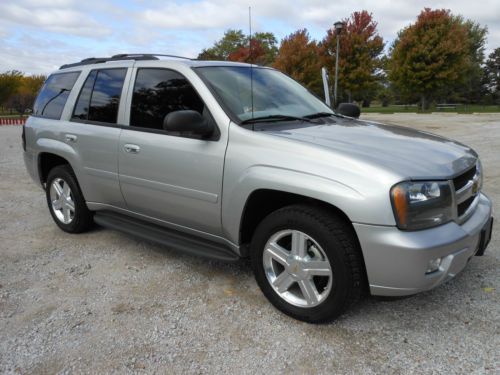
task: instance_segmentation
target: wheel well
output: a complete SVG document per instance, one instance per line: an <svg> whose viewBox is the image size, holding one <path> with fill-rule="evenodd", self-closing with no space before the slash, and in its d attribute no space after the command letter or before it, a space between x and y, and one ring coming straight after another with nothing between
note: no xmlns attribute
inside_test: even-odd
<svg viewBox="0 0 500 375"><path fill-rule="evenodd" d="M67 160L57 155L49 153L42 153L39 155L38 162L39 173L41 184L45 184L47 180L47 177L51 169L55 167L55 166L69 164Z"/></svg>
<svg viewBox="0 0 500 375"><path fill-rule="evenodd" d="M262 189L253 192L246 202L240 226L240 244L244 245L250 243L254 232L259 223L269 214L283 207L294 204L302 203L323 207L329 209L335 214L345 219L347 223L352 226L351 222L345 213L333 205L313 198L296 194L281 191Z"/></svg>

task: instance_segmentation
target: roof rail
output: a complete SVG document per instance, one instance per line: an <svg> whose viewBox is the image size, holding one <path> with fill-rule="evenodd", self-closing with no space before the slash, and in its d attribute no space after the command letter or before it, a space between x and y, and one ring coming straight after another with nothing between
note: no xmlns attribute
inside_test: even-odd
<svg viewBox="0 0 500 375"><path fill-rule="evenodd" d="M132 54L118 54L111 57L114 58L125 58L129 59L129 58L142 57L156 57L158 56L163 57L180 58L178 59L194 60L194 59L182 56L167 54L158 54L152 53L154 54L142 53L134 53Z"/></svg>
<svg viewBox="0 0 500 375"><path fill-rule="evenodd" d="M132 60L159 60L157 56L166 57L178 58L182 59L193 60L192 59L185 57L173 55L159 54L146 54L138 53L136 54L120 54L114 55L110 57L93 57L84 59L79 62L68 64L63 65L58 69L62 69L79 66L86 65L102 63L111 61Z"/></svg>

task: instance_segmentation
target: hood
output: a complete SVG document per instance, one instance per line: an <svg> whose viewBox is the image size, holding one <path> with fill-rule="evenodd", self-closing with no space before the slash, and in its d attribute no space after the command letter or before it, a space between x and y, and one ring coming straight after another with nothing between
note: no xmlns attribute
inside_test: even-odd
<svg viewBox="0 0 500 375"><path fill-rule="evenodd" d="M316 145L367 163L371 163L395 173L406 179L450 178L462 172L476 163L477 155L471 148L459 143L439 136L405 127L381 124L367 121L339 117L332 119L320 119L322 124L303 123L299 126L295 125L285 124L262 128L266 133Z"/></svg>

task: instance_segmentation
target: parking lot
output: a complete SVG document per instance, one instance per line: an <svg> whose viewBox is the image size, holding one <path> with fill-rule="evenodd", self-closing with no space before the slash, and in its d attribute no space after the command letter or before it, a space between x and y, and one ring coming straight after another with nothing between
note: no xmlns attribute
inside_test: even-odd
<svg viewBox="0 0 500 375"><path fill-rule="evenodd" d="M456 139L471 146L480 154L485 172L484 191L494 202L496 225L491 243L484 257L474 257L464 272L448 283L434 290L404 299L390 300L368 297L335 322L327 325L312 325L296 321L276 311L260 292L247 263L225 264L196 258L110 230L98 228L82 235L69 235L58 229L50 217L42 190L28 178L22 159L21 126L0 126L0 373L42 374L47 373L154 373L345 373L350 374L451 373L500 374L500 187L500 114L468 115L440 114L399 114L385 115L369 114L365 119L410 126Z"/></svg>

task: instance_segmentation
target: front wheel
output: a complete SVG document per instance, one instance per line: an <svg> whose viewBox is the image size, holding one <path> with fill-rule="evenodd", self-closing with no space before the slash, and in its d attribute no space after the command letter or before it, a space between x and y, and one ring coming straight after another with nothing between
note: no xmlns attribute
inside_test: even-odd
<svg viewBox="0 0 500 375"><path fill-rule="evenodd" d="M295 205L280 209L267 216L259 225L253 237L251 247L252 265L257 282L265 295L276 308L297 319L314 323L329 321L339 316L350 304L359 299L362 288L363 269L359 247L352 228L345 220L329 210L318 207Z"/></svg>

